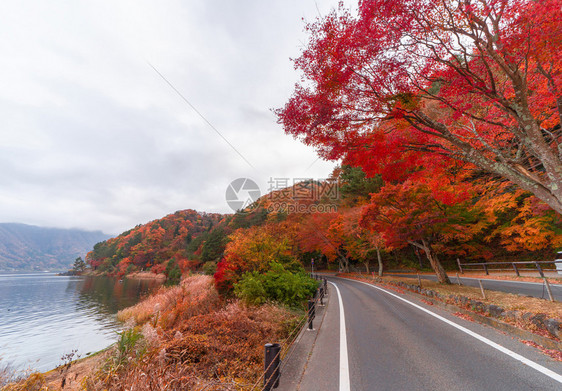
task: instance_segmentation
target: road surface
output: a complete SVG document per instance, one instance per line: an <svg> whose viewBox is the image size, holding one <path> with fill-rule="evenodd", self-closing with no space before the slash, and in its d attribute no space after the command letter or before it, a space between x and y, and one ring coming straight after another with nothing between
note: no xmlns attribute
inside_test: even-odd
<svg viewBox="0 0 562 391"><path fill-rule="evenodd" d="M544 283L523 282L488 279L481 279L484 289L492 290L541 298L549 299L549 297ZM562 284L550 284L551 289L554 299L562 302ZM477 278L460 277L461 283L468 286L479 287L478 280ZM410 274L401 274L393 273L384 275L391 276L413 278L417 278L417 276ZM420 275L420 278L436 281L437 280L436 276L426 275ZM457 283L457 279L456 276L448 275L452 283Z"/></svg>
<svg viewBox="0 0 562 391"><path fill-rule="evenodd" d="M393 292L356 281L330 277L330 298L325 317L299 388L303 391L432 390L562 390L562 364L532 348L492 328L459 318L447 312Z"/></svg>

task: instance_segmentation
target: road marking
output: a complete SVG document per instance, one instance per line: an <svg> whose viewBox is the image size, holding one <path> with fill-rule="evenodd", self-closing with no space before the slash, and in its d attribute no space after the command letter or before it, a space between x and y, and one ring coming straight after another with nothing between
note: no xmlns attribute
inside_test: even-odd
<svg viewBox="0 0 562 391"><path fill-rule="evenodd" d="M340 292L338 288L335 283L330 282L335 288L338 296L340 317L340 344L339 351L340 349L339 370L339 391L350 391L350 379L349 374L348 353L346 333L345 319L343 303L342 298Z"/></svg>
<svg viewBox="0 0 562 391"><path fill-rule="evenodd" d="M353 281L358 282L379 290L407 303L416 308L446 323L471 336L490 346L530 367L555 380L560 383L562 383L562 376L553 371L534 362L492 341L487 338L464 327L437 314L427 309L386 290L377 286L360 281Z"/></svg>

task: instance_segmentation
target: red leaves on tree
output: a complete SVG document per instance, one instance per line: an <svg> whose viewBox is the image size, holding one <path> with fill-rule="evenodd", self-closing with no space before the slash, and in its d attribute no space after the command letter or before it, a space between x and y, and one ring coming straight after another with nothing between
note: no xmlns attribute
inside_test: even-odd
<svg viewBox="0 0 562 391"><path fill-rule="evenodd" d="M193 210L184 210L166 216L162 218L134 228L104 242L97 244L87 256L87 260L94 269L102 267L106 272L121 275L131 271L130 266L135 270L142 270L149 269L158 274L165 269L165 265L170 259L174 258L183 272L194 268L199 263L188 260L186 252L186 247L188 236L192 238L208 230L213 224L217 224L222 220L222 216L217 214L201 214Z"/></svg>
<svg viewBox="0 0 562 391"><path fill-rule="evenodd" d="M353 16L343 8L308 26L311 41L294 65L303 72L303 79L284 108L276 112L286 132L317 148L321 156L330 159L345 158L348 163L362 166L368 174L382 173L387 180L402 180L405 176L437 173L453 159L465 161L509 180L540 198L558 212L562 212L562 131L559 126L562 115L562 71L560 54L562 47L562 0L487 0L483 1L365 0L360 3L358 15Z"/></svg>

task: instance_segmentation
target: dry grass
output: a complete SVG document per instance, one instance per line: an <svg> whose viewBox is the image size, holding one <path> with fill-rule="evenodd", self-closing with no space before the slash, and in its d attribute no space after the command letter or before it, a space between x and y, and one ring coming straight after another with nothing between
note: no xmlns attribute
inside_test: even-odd
<svg viewBox="0 0 562 391"><path fill-rule="evenodd" d="M156 274L152 272L148 271L143 271L145 272L134 272L126 275L126 278L130 279L147 280L154 280L160 282L164 282L166 279L166 275L161 273L160 274Z"/></svg>
<svg viewBox="0 0 562 391"><path fill-rule="evenodd" d="M266 342L281 341L287 334L287 326L296 318L295 314L285 309L269 305L258 307L247 307L238 301L234 301L221 309L183 319L173 327L162 330L157 342L153 344L149 352L143 355L129 357L127 366L108 375L107 371L96 379L90 379L90 389L127 390L143 391L154 390L246 390L258 380L263 370L263 347Z"/></svg>
<svg viewBox="0 0 562 391"><path fill-rule="evenodd" d="M0 390L4 386L11 382L14 378L16 373L15 367L14 369L9 363L6 363L2 361L2 357L0 357Z"/></svg>
<svg viewBox="0 0 562 391"><path fill-rule="evenodd" d="M117 319L123 322L132 322L134 324L142 324L148 321L159 312L167 309L172 306L183 293L182 287L176 286L174 287L162 287L157 292L141 302L131 307L129 307L118 312Z"/></svg>
<svg viewBox="0 0 562 391"><path fill-rule="evenodd" d="M30 368L23 370L19 369L11 364L4 361L0 355L0 390L5 391L22 391L35 390L40 391L55 390L49 387L43 374L33 372Z"/></svg>
<svg viewBox="0 0 562 391"><path fill-rule="evenodd" d="M6 364L2 364L2 360L0 357L0 387L1 387L9 382L13 375L13 371L10 366Z"/></svg>
<svg viewBox="0 0 562 391"><path fill-rule="evenodd" d="M207 311L209 309L202 304L206 301L210 303L218 301L218 296L212 285L213 281L212 277L208 276L199 275L189 277L181 281L180 286L166 287L161 287L157 292L141 302L131 307L125 309L118 312L117 316L118 320L138 325L142 325L155 317L161 317L163 313L169 318L168 321L172 323L176 321L178 311L187 310ZM170 315L175 309L176 315ZM200 303L203 307L197 308Z"/></svg>
<svg viewBox="0 0 562 391"><path fill-rule="evenodd" d="M65 390L85 390L89 391L116 390L154 391L159 390L194 390L198 391L229 390L247 390L258 381L263 371L263 345L269 342L284 342L300 316L290 310L267 304L259 307L248 307L237 301L221 305L211 277L195 276L186 279L177 287L163 288L143 302L119 313L120 319L137 324L122 335L120 342L111 350L95 358L81 360L70 367ZM48 387L61 383L62 378L56 370L46 374L35 374L8 391L60 389ZM126 335L128 340L123 342Z"/></svg>
<svg viewBox="0 0 562 391"><path fill-rule="evenodd" d="M37 373L33 373L26 378L26 379L16 383L12 383L7 385L2 388L2 391L53 391L57 388L53 388L48 385L43 374Z"/></svg>
<svg viewBox="0 0 562 391"><path fill-rule="evenodd" d="M125 358L111 361L95 375L85 378L82 383L85 389L92 390L207 390L235 390L246 389L257 381L263 370L263 345L268 342L279 342L285 338L298 315L286 309L270 305L249 308L236 300L222 307L210 276L194 276L184 280L179 287L162 289L154 296L135 306L120 313L121 319L127 320L134 319L137 324L136 329L144 336L139 343L140 349L131 349ZM154 306L160 307L155 311Z"/></svg>

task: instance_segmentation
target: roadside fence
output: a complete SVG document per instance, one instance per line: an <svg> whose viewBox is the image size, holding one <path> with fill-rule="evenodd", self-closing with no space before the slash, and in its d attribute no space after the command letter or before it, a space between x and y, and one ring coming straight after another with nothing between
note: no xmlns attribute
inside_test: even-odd
<svg viewBox="0 0 562 391"><path fill-rule="evenodd" d="M315 279L321 282L313 298L308 301L308 308L307 312L292 330L284 340L278 343L267 343L264 347L264 372L249 390L251 391L256 390L269 391L278 387L283 369L291 359L294 352L294 345L302 334L303 329L306 325L308 330L314 330L313 325L317 305L324 306L323 299L327 294L327 279L311 273L310 276Z"/></svg>
<svg viewBox="0 0 562 391"><path fill-rule="evenodd" d="M459 259L457 259L457 263L460 273L464 275L464 271L475 271L473 270L484 271L487 276L490 271L514 271L517 276L520 276L520 271L538 271L541 278L545 278L543 265L555 265L555 269L561 274L562 268L562 259L556 259L555 261L528 261L506 262L495 262L473 263L461 263ZM522 268L523 265L531 265L531 268ZM558 254L562 258L562 251ZM512 266L510 267L501 267L503 266Z"/></svg>
<svg viewBox="0 0 562 391"><path fill-rule="evenodd" d="M544 273L543 265L554 265L558 274L562 274L562 251L557 253L557 259L553 261L528 261L506 262L465 263L461 263L457 257L457 263L460 273L464 275L464 271L483 270L487 276L490 271L514 271L517 276L520 277L520 271L524 270L527 271L538 271L541 278L542 278L548 294L550 301L555 301L552 292L549 282ZM479 282L483 296L484 292L481 283L481 279ZM531 265L531 268L520 268L525 265ZM505 265L510 265L510 268L501 267ZM544 294L544 286L543 288L543 296ZM494 266L500 266L498 267L492 267Z"/></svg>

